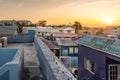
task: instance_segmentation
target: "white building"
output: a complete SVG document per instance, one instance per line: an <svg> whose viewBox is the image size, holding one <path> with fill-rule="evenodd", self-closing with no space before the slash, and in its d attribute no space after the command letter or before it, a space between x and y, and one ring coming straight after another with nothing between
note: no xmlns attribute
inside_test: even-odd
<svg viewBox="0 0 120 80"><path fill-rule="evenodd" d="M32 23L32 22L28 20L18 20L17 22L22 25L22 24L27 25L33 24Z"/></svg>
<svg viewBox="0 0 120 80"><path fill-rule="evenodd" d="M75 29L71 27L66 27L68 28L63 28L62 31L64 33L71 33L75 34Z"/></svg>
<svg viewBox="0 0 120 80"><path fill-rule="evenodd" d="M38 32L43 32L43 33L47 32L51 33L52 27L45 27L37 26L36 28Z"/></svg>
<svg viewBox="0 0 120 80"><path fill-rule="evenodd" d="M14 20L1 20L0 22L0 26L15 26L16 25L16 21Z"/></svg>

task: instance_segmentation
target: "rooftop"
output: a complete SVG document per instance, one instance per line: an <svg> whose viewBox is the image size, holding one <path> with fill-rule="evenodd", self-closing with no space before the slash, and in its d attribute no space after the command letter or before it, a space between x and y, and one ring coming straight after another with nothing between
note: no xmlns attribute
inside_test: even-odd
<svg viewBox="0 0 120 80"><path fill-rule="evenodd" d="M66 27L68 28L63 28L63 30L75 30L75 29L71 27Z"/></svg>
<svg viewBox="0 0 120 80"><path fill-rule="evenodd" d="M43 43L44 41L46 45L51 49L59 49L59 47L54 44L51 40L43 40Z"/></svg>
<svg viewBox="0 0 120 80"><path fill-rule="evenodd" d="M54 32L53 37L77 37L78 35L77 34L69 33L55 33Z"/></svg>
<svg viewBox="0 0 120 80"><path fill-rule="evenodd" d="M58 45L71 46L77 46L77 42L72 40L71 38L56 38L56 40Z"/></svg>
<svg viewBox="0 0 120 80"><path fill-rule="evenodd" d="M33 26L31 27L24 26L23 29L30 30L36 30L36 27Z"/></svg>
<svg viewBox="0 0 120 80"><path fill-rule="evenodd" d="M35 52L34 44L32 43L11 43L13 44L8 44L8 48L23 48L24 50L24 66L26 69L27 67L29 71L30 69L30 79L34 78L36 76L40 75L41 71L40 73L39 65L40 66L36 51Z"/></svg>
<svg viewBox="0 0 120 80"><path fill-rule="evenodd" d="M32 80L34 78L41 76L41 71L44 79L45 77L45 80L69 80L67 79L72 80L76 80L76 79L66 68L53 53L46 45L41 39L41 38L36 36L30 35L28 36L32 36L30 37L27 36L29 35L19 35L15 36L9 36L8 39L8 48L23 48L24 50L24 67L29 69L30 73L30 79Z"/></svg>
<svg viewBox="0 0 120 80"><path fill-rule="evenodd" d="M103 51L107 53L115 56L120 57L120 40L118 39L111 39L103 37L93 36L87 36L80 38L78 41L78 43L83 45L97 49L101 51Z"/></svg>

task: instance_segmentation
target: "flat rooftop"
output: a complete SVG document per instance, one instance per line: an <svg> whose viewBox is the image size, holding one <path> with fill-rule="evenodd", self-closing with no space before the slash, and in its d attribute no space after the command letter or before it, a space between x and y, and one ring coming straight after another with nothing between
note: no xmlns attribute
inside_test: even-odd
<svg viewBox="0 0 120 80"><path fill-rule="evenodd" d="M54 44L51 40L43 40L43 43L44 41L46 45L51 49L59 49L59 47Z"/></svg>
<svg viewBox="0 0 120 80"><path fill-rule="evenodd" d="M24 48L24 68L28 68L30 72L30 79L32 79L34 77L38 76L39 74L39 77L41 73L39 68L40 66L36 51L33 43L11 43L13 44L8 44L8 48Z"/></svg>

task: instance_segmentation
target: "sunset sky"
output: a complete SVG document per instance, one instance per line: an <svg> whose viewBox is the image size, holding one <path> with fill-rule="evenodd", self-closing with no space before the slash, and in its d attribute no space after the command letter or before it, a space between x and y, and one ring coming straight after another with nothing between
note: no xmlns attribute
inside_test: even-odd
<svg viewBox="0 0 120 80"><path fill-rule="evenodd" d="M73 24L74 21L78 21L84 26L94 26L94 27L98 26L115 25L120 25L120 0L0 0L0 19L3 20L10 19L14 19L18 20L23 19L31 20L34 24L35 23L39 20L47 20L47 24Z"/></svg>

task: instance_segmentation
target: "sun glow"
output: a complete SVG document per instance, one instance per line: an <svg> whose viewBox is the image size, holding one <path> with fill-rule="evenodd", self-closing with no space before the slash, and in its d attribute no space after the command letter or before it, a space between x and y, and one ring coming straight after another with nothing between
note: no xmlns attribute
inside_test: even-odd
<svg viewBox="0 0 120 80"><path fill-rule="evenodd" d="M114 20L113 19L112 17L105 17L104 21L105 21L106 24L112 24Z"/></svg>

